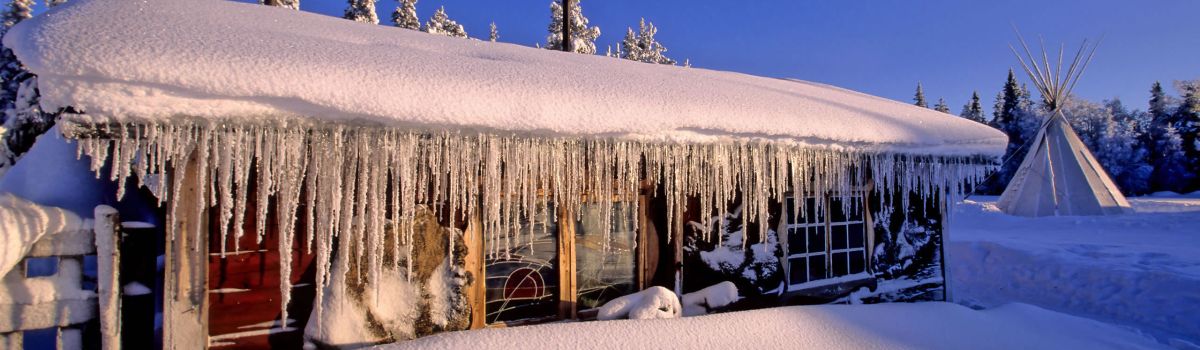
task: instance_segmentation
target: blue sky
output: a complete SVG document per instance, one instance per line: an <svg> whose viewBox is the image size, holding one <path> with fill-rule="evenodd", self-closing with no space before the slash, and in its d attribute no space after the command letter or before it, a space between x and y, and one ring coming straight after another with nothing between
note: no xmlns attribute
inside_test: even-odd
<svg viewBox="0 0 1200 350"><path fill-rule="evenodd" d="M988 109L1008 70L1018 64L1006 45L1016 40L1011 27L1016 24L1029 40L1042 35L1048 44L1068 43L1068 50L1086 38L1105 38L1092 65L1075 90L1078 95L1091 100L1119 97L1131 108L1145 109L1151 82L1200 78L1200 0L1159 0L1137 1L1100 0L1044 1L1031 0L831 1L765 0L760 1L582 0L585 15L603 31L597 46L615 45L623 36L627 26L635 26L641 16L659 26L658 39L669 48L668 55L679 60L688 59L696 67L817 81L908 102L918 81L922 82L931 104L943 96L956 114L973 90L979 90ZM424 21L440 6L444 6L451 18L465 25L471 37L486 37L489 22L498 24L502 41L528 45L545 41L549 0L420 0L417 13ZM338 0L301 0L302 10L340 17L347 2ZM380 18L388 22L397 2L393 0L380 0L377 5Z"/></svg>

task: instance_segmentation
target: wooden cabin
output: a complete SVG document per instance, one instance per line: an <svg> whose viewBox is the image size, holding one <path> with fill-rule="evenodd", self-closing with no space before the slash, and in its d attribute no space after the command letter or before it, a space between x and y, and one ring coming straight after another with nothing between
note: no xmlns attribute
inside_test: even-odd
<svg viewBox="0 0 1200 350"><path fill-rule="evenodd" d="M1007 145L1002 132L934 111L821 84L619 60L445 37L239 3L171 0L140 4L83 2L14 26L6 40L31 44L9 47L37 75L44 109L59 111L59 127L98 168L111 167L113 179L157 194L165 224L161 335L166 348L241 348L366 345L404 340L444 331L592 319L605 302L658 285L684 295L724 281L733 282L741 299L728 305L696 304L700 313L811 303L944 300L943 241L945 206L988 170ZM120 28L122 40L100 43L87 39Z"/></svg>

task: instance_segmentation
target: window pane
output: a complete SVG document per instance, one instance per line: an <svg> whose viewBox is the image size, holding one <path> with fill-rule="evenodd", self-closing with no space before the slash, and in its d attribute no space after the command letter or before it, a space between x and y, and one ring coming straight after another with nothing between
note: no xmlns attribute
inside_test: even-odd
<svg viewBox="0 0 1200 350"><path fill-rule="evenodd" d="M485 258L486 292L486 321L490 323L543 317L557 315L558 272L556 268L558 227L555 207L551 205L539 207L538 212L532 220L526 220L517 234L499 234L496 242L490 241L491 235L485 235L485 251L489 252ZM491 254L493 247L506 245L506 238L512 240L514 246L506 251L503 247L498 253Z"/></svg>
<svg viewBox="0 0 1200 350"><path fill-rule="evenodd" d="M838 222L842 222L846 221L846 214L843 208L842 201L836 197L831 198L829 212L830 210L830 221L835 223Z"/></svg>
<svg viewBox="0 0 1200 350"><path fill-rule="evenodd" d="M806 245L805 228L788 228L788 253L791 254L805 253Z"/></svg>
<svg viewBox="0 0 1200 350"><path fill-rule="evenodd" d="M806 262L806 258L789 259L790 264L789 279L791 284L798 284L806 282L807 280L806 276L808 272L808 268Z"/></svg>
<svg viewBox="0 0 1200 350"><path fill-rule="evenodd" d="M812 223L823 222L823 219L819 214L817 210L816 199L811 197L805 199L806 204L805 211L806 213L804 222L808 223Z"/></svg>
<svg viewBox="0 0 1200 350"><path fill-rule="evenodd" d="M800 217L796 217L795 206L796 204L794 198L789 197L785 199L785 215L788 219L787 223L792 224L799 222Z"/></svg>
<svg viewBox="0 0 1200 350"><path fill-rule="evenodd" d="M833 250L844 249L847 247L847 238L846 236L847 230L846 226L842 225L833 225L831 228L832 231L831 236L831 245Z"/></svg>
<svg viewBox="0 0 1200 350"><path fill-rule="evenodd" d="M824 227L814 227L812 228L808 228L808 238L809 236L808 245L808 252L813 253L823 253L826 251L825 242Z"/></svg>
<svg viewBox="0 0 1200 350"><path fill-rule="evenodd" d="M864 251L852 251L849 256L850 274L861 273L865 271L865 256Z"/></svg>
<svg viewBox="0 0 1200 350"><path fill-rule="evenodd" d="M827 278L826 264L825 260L826 256L822 255L809 257L809 272L810 280L816 280L823 279Z"/></svg>
<svg viewBox="0 0 1200 350"><path fill-rule="evenodd" d="M864 224L852 224L848 226L849 242L849 248L863 248L865 245L865 239Z"/></svg>
<svg viewBox="0 0 1200 350"><path fill-rule="evenodd" d="M581 209L581 215L576 227L576 242L578 296L579 308L584 309L597 307L612 299L634 292L636 287L636 231L634 223L636 213L631 205L616 202L610 209L598 204L586 204ZM611 231L606 234L606 225Z"/></svg>
<svg viewBox="0 0 1200 350"><path fill-rule="evenodd" d="M848 268L847 253L843 252L839 253L834 253L831 258L832 277L837 277L847 275Z"/></svg>

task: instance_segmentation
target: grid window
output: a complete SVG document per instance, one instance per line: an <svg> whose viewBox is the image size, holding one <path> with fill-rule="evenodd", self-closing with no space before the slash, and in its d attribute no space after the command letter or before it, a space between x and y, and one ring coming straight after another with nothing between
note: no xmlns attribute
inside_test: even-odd
<svg viewBox="0 0 1200 350"><path fill-rule="evenodd" d="M790 285L797 286L807 283L826 279L862 273L866 271L867 251L865 216L862 195L857 193L846 197L839 196L805 197L801 208L797 208L798 201L792 197L785 198L787 241L786 253L789 266L788 280Z"/></svg>

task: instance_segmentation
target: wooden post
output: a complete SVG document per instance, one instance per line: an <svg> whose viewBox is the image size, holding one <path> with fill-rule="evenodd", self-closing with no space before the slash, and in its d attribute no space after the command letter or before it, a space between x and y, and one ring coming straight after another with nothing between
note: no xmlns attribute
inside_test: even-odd
<svg viewBox="0 0 1200 350"><path fill-rule="evenodd" d="M637 246L635 250L637 258L636 265L637 269L636 282L636 287L638 291L643 290L649 286L648 280L653 276L648 276L648 267L650 254L649 249L649 239L648 234L652 233L647 228L652 224L647 214L649 202L646 195L639 195L637 199L638 203L638 212L636 213L638 221L638 225L636 234L637 240Z"/></svg>
<svg viewBox="0 0 1200 350"><path fill-rule="evenodd" d="M559 317L565 319L573 319L577 317L576 310L577 301L575 239L575 214L564 208L560 211L559 222L558 256L559 276Z"/></svg>
<svg viewBox="0 0 1200 350"><path fill-rule="evenodd" d="M94 228L95 235L94 242L96 249L101 337L103 348L116 350L121 348L121 316L120 283L118 274L120 263L120 248L121 237L119 216L117 210L107 205L100 205L94 208L95 223Z"/></svg>
<svg viewBox="0 0 1200 350"><path fill-rule="evenodd" d="M680 206L676 206L674 215L675 221L669 224L674 226L672 232L672 246L674 254L673 261L673 265L675 273L675 282L674 291L679 297L683 296L682 288L683 256L683 238L684 222L685 218L683 217L685 210ZM686 206L686 201L684 201L684 206Z"/></svg>
<svg viewBox="0 0 1200 350"><path fill-rule="evenodd" d="M571 38L571 16L570 16L573 0L563 0L563 19L562 42L562 49L566 52L573 52L573 41Z"/></svg>
<svg viewBox="0 0 1200 350"><path fill-rule="evenodd" d="M486 278L484 260L484 239L482 232L480 214L475 210L468 219L468 224L464 233L464 240L467 246L467 253L465 259L465 270L472 274L473 278L472 284L467 287L467 295L468 303L471 307L471 318L470 329L477 329L486 327Z"/></svg>
<svg viewBox="0 0 1200 350"><path fill-rule="evenodd" d="M181 176L183 181L179 192L170 194L176 209L168 221L174 228L174 238L168 237L165 250L163 330L163 345L169 349L189 349L208 348L208 295L207 291L208 245L208 216L204 198L207 185L199 182L200 173L207 170L199 168L198 152L193 151L185 164L177 164L171 176Z"/></svg>

